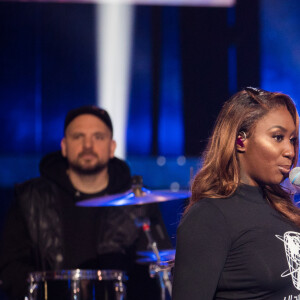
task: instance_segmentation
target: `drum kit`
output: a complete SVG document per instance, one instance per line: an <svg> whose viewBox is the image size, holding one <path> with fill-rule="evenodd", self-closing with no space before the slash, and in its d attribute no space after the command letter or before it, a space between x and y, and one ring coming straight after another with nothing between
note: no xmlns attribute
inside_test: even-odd
<svg viewBox="0 0 300 300"><path fill-rule="evenodd" d="M48 271L30 273L28 278L29 286L28 296L24 300L51 300L55 299L90 300L98 299L103 300L126 300L126 285L127 277L125 272L118 270L85 270L78 269L74 270ZM172 276L171 272L174 265L175 253L175 249L163 250L159 250L156 242L152 236L150 226L150 221L147 217L139 218L136 226L141 227L147 238L148 242L149 251L141 251L136 253L141 257L135 261L139 264L144 264L149 265L149 274L151 278L157 278L158 280L161 292L161 300L171 299L172 291ZM83 201L77 203L78 206L89 207L105 207L135 205L142 205L189 198L191 193L187 191L173 191L161 190L151 191L143 187L142 176L134 176L131 190L124 193L106 196ZM63 289L64 294L60 293ZM57 290L60 291L58 296Z"/></svg>

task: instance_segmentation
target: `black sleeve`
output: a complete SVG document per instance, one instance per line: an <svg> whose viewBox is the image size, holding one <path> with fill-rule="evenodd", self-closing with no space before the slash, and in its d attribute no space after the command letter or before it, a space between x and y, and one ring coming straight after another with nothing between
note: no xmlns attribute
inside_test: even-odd
<svg viewBox="0 0 300 300"><path fill-rule="evenodd" d="M29 235L26 229L26 226L19 207L16 202L14 203L7 216L2 235L0 254L0 273L1 287L8 295L12 299L24 299L24 296L27 291L27 282L26 280L28 273L33 271L33 263L31 245Z"/></svg>
<svg viewBox="0 0 300 300"><path fill-rule="evenodd" d="M216 291L218 281L226 259L230 243L230 238L227 227L226 221L220 211L212 204L207 201L200 200L189 212L183 219L177 230L177 241L173 285L173 300L184 300L189 299L198 300L212 300Z"/></svg>

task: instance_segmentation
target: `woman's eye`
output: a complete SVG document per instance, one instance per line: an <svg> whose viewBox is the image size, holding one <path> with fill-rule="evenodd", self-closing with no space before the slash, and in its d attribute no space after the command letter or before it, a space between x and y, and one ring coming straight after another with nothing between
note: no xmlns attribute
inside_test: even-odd
<svg viewBox="0 0 300 300"><path fill-rule="evenodd" d="M278 142L281 142L284 138L284 136L282 135L276 135L272 137Z"/></svg>
<svg viewBox="0 0 300 300"><path fill-rule="evenodd" d="M295 137L293 138L291 138L290 141L293 145L295 145L297 141L297 138Z"/></svg>

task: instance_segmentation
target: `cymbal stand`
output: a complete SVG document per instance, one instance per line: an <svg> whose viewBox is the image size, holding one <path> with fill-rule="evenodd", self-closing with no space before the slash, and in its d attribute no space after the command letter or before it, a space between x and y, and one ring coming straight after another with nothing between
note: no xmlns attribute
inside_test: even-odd
<svg viewBox="0 0 300 300"><path fill-rule="evenodd" d="M153 277L156 275L158 277L161 290L161 300L166 300L166 291L171 298L172 292L172 286L170 278L170 267L167 262L162 262L157 245L157 244L152 235L150 226L150 222L149 218L145 217L138 217L135 222L137 227L141 227L147 238L149 247L155 255L156 259L156 263L150 265L149 268L150 276Z"/></svg>
<svg viewBox="0 0 300 300"><path fill-rule="evenodd" d="M145 234L148 241L149 249L150 247L156 257L157 262L155 264L151 264L149 267L150 276L153 277L157 275L159 280L161 291L161 300L166 300L166 290L171 298L172 288L169 272L170 268L165 268L165 264L161 260L157 244L152 235L150 225L150 219L144 216L139 215L139 217L135 216L135 223L137 227L141 227ZM132 189L136 197L142 196L142 192L143 180L141 176L133 176L132 181ZM140 209L140 214L141 213L142 209Z"/></svg>
<svg viewBox="0 0 300 300"><path fill-rule="evenodd" d="M166 292L167 292L171 300L172 292L172 287L170 271L173 266L174 263L172 261L168 261L164 262L164 261L159 264L157 263L150 264L149 268L150 276L150 277L154 278L152 277L158 276L161 288L161 300L165 300L166 296Z"/></svg>

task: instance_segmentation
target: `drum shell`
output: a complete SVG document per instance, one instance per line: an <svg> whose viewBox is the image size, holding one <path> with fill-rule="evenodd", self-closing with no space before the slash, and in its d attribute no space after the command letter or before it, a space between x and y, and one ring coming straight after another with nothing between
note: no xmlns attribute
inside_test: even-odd
<svg viewBox="0 0 300 300"><path fill-rule="evenodd" d="M36 272L30 273L28 279L29 283L28 300L66 300L70 299L83 300L126 300L126 293L125 282L127 278L125 273L119 270L82 270L79 269L75 270L68 270L54 271Z"/></svg>

